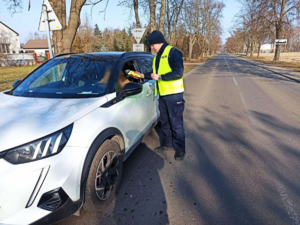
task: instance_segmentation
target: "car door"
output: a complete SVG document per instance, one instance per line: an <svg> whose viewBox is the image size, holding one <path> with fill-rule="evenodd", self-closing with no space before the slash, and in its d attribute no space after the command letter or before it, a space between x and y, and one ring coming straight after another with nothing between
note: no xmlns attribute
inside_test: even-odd
<svg viewBox="0 0 300 225"><path fill-rule="evenodd" d="M141 82L143 88L142 92L136 95L131 96L127 97L123 100L117 103L113 107L113 113L116 113L115 118L117 118L119 123L123 128L125 135L125 145L126 151L134 144L142 138L149 128L149 122L151 114L152 113L148 111L152 108L150 104L152 96L152 90L149 84ZM135 59L129 59L123 62L125 64L129 62L135 67L130 69L134 70L139 71L137 64ZM109 95L111 99L114 95Z"/></svg>
<svg viewBox="0 0 300 225"><path fill-rule="evenodd" d="M144 86L146 86L151 89L151 98L148 98L147 101L149 113L150 114L148 118L150 118L151 119L147 122L152 125L152 123L156 121L158 117L159 113L158 106L158 96L159 95L155 96L155 81L153 80L146 80L144 84ZM152 70L153 57L151 56L149 57L141 57L137 59L137 61L139 68L141 71L141 73L145 73L153 71Z"/></svg>

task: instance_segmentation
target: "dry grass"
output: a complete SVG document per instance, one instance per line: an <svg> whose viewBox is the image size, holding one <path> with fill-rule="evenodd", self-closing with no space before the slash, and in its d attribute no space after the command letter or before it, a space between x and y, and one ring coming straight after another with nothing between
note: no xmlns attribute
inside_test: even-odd
<svg viewBox="0 0 300 225"><path fill-rule="evenodd" d="M8 90L12 88L12 83L17 80L22 79L27 76L30 72L34 70L38 65L36 65L34 66L13 67L0 67L0 91Z"/></svg>
<svg viewBox="0 0 300 225"><path fill-rule="evenodd" d="M186 65L184 65L184 73L187 73L196 67L200 65L194 64L196 65L190 64Z"/></svg>
<svg viewBox="0 0 300 225"><path fill-rule="evenodd" d="M284 52L280 53L280 62L273 62L273 58L275 53L261 53L259 58L257 58L257 53L254 54L254 58L253 56L252 58L246 57L252 60L258 61L272 66L282 67L293 71L300 71L300 52Z"/></svg>
<svg viewBox="0 0 300 225"><path fill-rule="evenodd" d="M281 52L280 55L280 60L281 62L294 63L300 65L300 52ZM275 53L261 53L260 56L263 59L268 61L272 61ZM256 54L255 52L254 57L257 57L257 53Z"/></svg>
<svg viewBox="0 0 300 225"><path fill-rule="evenodd" d="M208 57L204 57L199 59L192 59L189 61L190 60L185 60L184 63L200 63L205 62L215 57L216 56L212 56Z"/></svg>

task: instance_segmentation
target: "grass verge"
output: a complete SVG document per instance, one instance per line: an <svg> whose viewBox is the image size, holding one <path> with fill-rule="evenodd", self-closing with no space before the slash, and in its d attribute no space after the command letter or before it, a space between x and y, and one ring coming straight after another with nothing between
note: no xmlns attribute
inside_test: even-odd
<svg viewBox="0 0 300 225"><path fill-rule="evenodd" d="M300 72L300 52L298 57L296 54L297 53L281 53L280 57L281 61L279 62L273 62L273 57L269 54L267 55L263 54L262 53L258 59L256 56L252 57L247 57L244 55L238 55L241 57L253 60L254 61L260 62L270 66L273 66L282 68L293 71Z"/></svg>
<svg viewBox="0 0 300 225"><path fill-rule="evenodd" d="M190 64L187 65L184 65L184 74L188 73L190 71L196 67L200 65L194 64L196 65Z"/></svg>
<svg viewBox="0 0 300 225"><path fill-rule="evenodd" d="M15 67L0 67L0 91L3 91L8 90L12 88L12 83L16 81L17 80L23 79L25 77L36 68L39 66L37 65L33 66L29 66Z"/></svg>

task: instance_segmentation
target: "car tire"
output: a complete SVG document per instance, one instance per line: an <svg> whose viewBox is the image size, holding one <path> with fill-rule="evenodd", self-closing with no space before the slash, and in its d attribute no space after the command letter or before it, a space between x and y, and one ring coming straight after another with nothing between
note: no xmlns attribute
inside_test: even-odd
<svg viewBox="0 0 300 225"><path fill-rule="evenodd" d="M115 198L121 180L122 174L123 159L120 147L115 140L106 140L99 148L95 155L91 165L89 173L86 184L85 193L85 202L83 208L89 211L104 211L107 207L111 205Z"/></svg>

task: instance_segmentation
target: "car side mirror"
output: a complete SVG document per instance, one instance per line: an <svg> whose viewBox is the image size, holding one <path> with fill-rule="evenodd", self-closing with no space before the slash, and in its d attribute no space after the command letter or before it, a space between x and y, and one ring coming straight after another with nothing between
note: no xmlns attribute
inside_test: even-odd
<svg viewBox="0 0 300 225"><path fill-rule="evenodd" d="M22 80L18 80L16 81L11 85L14 87L16 87L21 81Z"/></svg>
<svg viewBox="0 0 300 225"><path fill-rule="evenodd" d="M140 84L136 83L127 83L124 87L120 94L123 96L121 97L126 97L136 95L142 92L142 86Z"/></svg>
<svg viewBox="0 0 300 225"><path fill-rule="evenodd" d="M140 84L136 83L126 83L121 92L119 93L117 97L114 98L100 107L107 108L121 101L125 98L129 96L137 95L138 94L142 92L142 86Z"/></svg>

